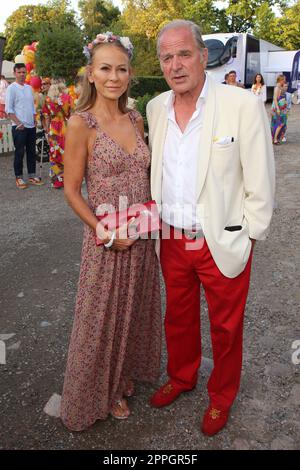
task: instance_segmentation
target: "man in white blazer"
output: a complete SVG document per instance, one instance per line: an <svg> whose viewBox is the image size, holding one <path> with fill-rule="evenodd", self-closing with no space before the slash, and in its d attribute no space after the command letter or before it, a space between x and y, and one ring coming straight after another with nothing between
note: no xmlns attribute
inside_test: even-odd
<svg viewBox="0 0 300 470"><path fill-rule="evenodd" d="M161 207L163 229L160 244L160 257L166 288L167 303L165 325L168 354L168 381L151 398L150 403L156 407L168 406L182 393L195 387L201 359L200 314L200 284L204 289L209 311L214 365L208 384L210 403L202 421L202 432L212 436L224 427L228 419L230 410L239 388L242 363L242 341L244 312L249 286L252 253L255 240L262 240L266 238L272 214L275 182L273 153L268 119L263 105L248 91L215 83L205 72L208 53L197 25L186 20L176 20L165 26L158 35L158 55L164 76L171 89L150 101L147 108L149 128L149 142L152 152L151 179L152 196Z"/></svg>

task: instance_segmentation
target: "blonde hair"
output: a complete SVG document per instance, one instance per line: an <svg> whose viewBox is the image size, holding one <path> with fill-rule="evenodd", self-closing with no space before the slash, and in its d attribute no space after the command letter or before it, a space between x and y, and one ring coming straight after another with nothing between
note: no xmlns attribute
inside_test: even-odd
<svg viewBox="0 0 300 470"><path fill-rule="evenodd" d="M282 80L285 80L285 75L281 74L277 76L276 83L278 83Z"/></svg>
<svg viewBox="0 0 300 470"><path fill-rule="evenodd" d="M62 93L68 93L68 92L65 81L62 79L52 79L51 81L51 85L49 88L47 95L51 100L52 101L53 101L57 100Z"/></svg>
<svg viewBox="0 0 300 470"><path fill-rule="evenodd" d="M97 93L95 85L89 81L88 77L89 71L89 66L87 66L83 77L80 97L77 104L76 109L77 112L81 112L86 111L93 107L96 101ZM108 47L117 47L123 51L126 55L130 61L126 48L118 41L114 41L113 43L101 43L94 46L90 52L91 56L90 63L92 65L94 57L98 49L104 46ZM119 97L118 102L119 110L124 114L128 112L129 110L127 106L129 91L131 82L130 78L127 90Z"/></svg>

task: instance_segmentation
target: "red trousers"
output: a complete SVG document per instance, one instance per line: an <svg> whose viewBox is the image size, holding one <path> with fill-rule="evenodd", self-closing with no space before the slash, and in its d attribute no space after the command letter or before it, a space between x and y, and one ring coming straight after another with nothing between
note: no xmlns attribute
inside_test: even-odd
<svg viewBox="0 0 300 470"><path fill-rule="evenodd" d="M240 275L234 278L225 277L216 266L205 240L196 240L192 242L182 235L182 239L174 239L174 231L171 227L170 239L161 239L161 264L166 287L167 306L165 320L165 327L168 356L168 362L167 371L170 378L184 390L192 389L196 384L201 360L200 304L200 285L203 285L208 307L210 324L214 366L208 382L208 394L214 406L223 409L230 408L238 392L240 381L242 361L243 317L249 287L252 252L244 270ZM186 250L186 244L197 243L203 241L202 248L195 250Z"/></svg>

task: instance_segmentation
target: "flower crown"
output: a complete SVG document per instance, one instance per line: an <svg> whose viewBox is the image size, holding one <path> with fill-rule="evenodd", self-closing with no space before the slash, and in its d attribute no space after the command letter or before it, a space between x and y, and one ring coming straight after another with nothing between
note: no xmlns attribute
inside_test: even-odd
<svg viewBox="0 0 300 470"><path fill-rule="evenodd" d="M121 44L126 50L130 59L132 58L133 54L133 46L129 38L127 37L121 37L117 35L115 35L111 32L105 32L107 33L102 33L98 34L94 40L86 46L84 47L83 52L87 59L89 64L91 61L91 52L94 47L99 44L108 43L112 43L116 41L120 42Z"/></svg>

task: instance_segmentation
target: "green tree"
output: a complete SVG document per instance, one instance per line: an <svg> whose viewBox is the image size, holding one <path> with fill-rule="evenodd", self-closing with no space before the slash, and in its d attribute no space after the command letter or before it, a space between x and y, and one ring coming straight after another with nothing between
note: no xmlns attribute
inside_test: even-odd
<svg viewBox="0 0 300 470"><path fill-rule="evenodd" d="M12 34L8 37L5 50L5 58L9 60L13 60L15 56L21 52L25 44L30 44L34 41L37 41L39 37L39 30L40 24L32 23L28 23L30 24L18 26L14 29Z"/></svg>
<svg viewBox="0 0 300 470"><path fill-rule="evenodd" d="M192 20L200 26L202 34L210 34L208 33L227 31L228 27L226 15L224 10L221 10L215 6L215 2L212 0L195 0L191 1L186 1L184 6L183 17L186 19Z"/></svg>
<svg viewBox="0 0 300 470"><path fill-rule="evenodd" d="M110 30L112 24L119 18L120 14L119 8L115 7L111 1L112 0L79 0L78 5L83 23L84 30L84 34L87 40L93 40L98 33L103 31Z"/></svg>
<svg viewBox="0 0 300 470"><path fill-rule="evenodd" d="M42 76L49 76L58 78L63 76L68 84L72 83L80 67L86 62L82 52L84 43L81 31L78 26L68 25L60 26L62 25L53 25L52 28L48 28L43 30L40 35L38 50L36 55L37 73Z"/></svg>
<svg viewBox="0 0 300 470"><path fill-rule="evenodd" d="M124 0L124 11L118 21L114 26L114 31L130 36L135 46L135 52L133 65L136 73L140 75L152 75L161 74L159 63L156 56L156 38L159 31L166 23L175 19L182 18L194 21L199 25L203 34L208 33L227 30L227 19L225 14L225 10L219 10L215 5L214 0Z"/></svg>
<svg viewBox="0 0 300 470"><path fill-rule="evenodd" d="M275 33L276 35L278 45L291 50L300 49L300 0L299 0L294 3L294 5L284 8L282 17L276 19Z"/></svg>
<svg viewBox="0 0 300 470"><path fill-rule="evenodd" d="M16 55L20 53L25 44L39 39L41 30L51 26L54 22L61 25L71 25L76 26L76 20L74 11L68 9L69 7L69 1L63 0L54 0L45 5L25 5L20 7L11 14L6 21L4 34L6 38L5 58L12 61ZM24 34L24 37L22 41L22 34ZM30 32L33 35L30 37Z"/></svg>
<svg viewBox="0 0 300 470"><path fill-rule="evenodd" d="M277 21L275 15L267 1L265 2L256 10L256 19L255 24L253 28L253 34L258 38L266 40L273 43L278 43L278 39L276 36L276 25Z"/></svg>
<svg viewBox="0 0 300 470"><path fill-rule="evenodd" d="M251 32L254 30L258 16L262 17L261 16L261 12L266 10L266 5L268 5L268 12L273 10L270 8L275 6L281 9L286 7L287 1L285 0L229 0L229 4L226 9L226 13L228 24L228 31L233 32ZM222 2L225 4L226 2Z"/></svg>

